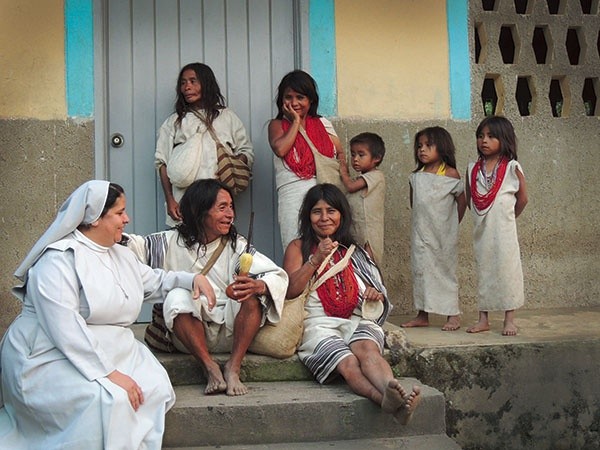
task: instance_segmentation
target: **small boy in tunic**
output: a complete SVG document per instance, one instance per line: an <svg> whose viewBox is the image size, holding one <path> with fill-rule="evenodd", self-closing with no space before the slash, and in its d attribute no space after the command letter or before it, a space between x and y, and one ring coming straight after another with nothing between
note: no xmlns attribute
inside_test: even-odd
<svg viewBox="0 0 600 450"><path fill-rule="evenodd" d="M375 133L365 132L357 135L350 140L351 163L354 170L360 174L355 178L350 177L346 161L341 161L340 166L341 178L348 192L347 198L352 210L353 227L352 232L358 243L365 248L371 257L378 265L382 265L384 248L383 240L384 230L385 176L379 168L385 154L385 145L383 139Z"/></svg>

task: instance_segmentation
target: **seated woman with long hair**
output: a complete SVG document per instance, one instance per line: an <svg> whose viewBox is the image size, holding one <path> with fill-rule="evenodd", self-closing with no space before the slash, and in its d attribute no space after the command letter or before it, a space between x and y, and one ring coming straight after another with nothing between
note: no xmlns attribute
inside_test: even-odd
<svg viewBox="0 0 600 450"><path fill-rule="evenodd" d="M325 383L340 375L344 378L353 392L371 400L402 423L407 423L420 399L420 388L416 385L408 393L394 377L391 367L382 355L384 344L384 333L381 327L388 315L391 308L379 270L364 250L356 245L350 231L352 221L350 208L344 194L336 187L330 184L319 184L310 189L305 196L299 215L299 239L293 240L286 249L283 266L290 278L287 298L299 296L308 286L312 288L305 305L304 335L298 352L301 360L320 383ZM379 314L372 321L363 317L364 306L371 302L382 302ZM332 276L326 272L335 266L337 272Z"/></svg>

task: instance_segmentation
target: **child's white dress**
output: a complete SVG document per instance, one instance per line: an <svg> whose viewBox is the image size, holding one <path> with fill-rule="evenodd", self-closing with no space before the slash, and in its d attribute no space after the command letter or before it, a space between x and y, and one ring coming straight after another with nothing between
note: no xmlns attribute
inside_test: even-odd
<svg viewBox="0 0 600 450"><path fill-rule="evenodd" d="M365 180L367 187L356 192L347 194L347 198L352 211L353 225L352 229L353 235L360 246L364 247L367 241L372 249L375 261L380 267L383 261L384 247L384 218L385 186L385 177L382 171L377 168L359 175Z"/></svg>
<svg viewBox="0 0 600 450"><path fill-rule="evenodd" d="M457 246L459 224L456 197L464 191L463 182L459 179L420 171L411 174L409 181L412 188L412 219L411 254L413 285L413 299L416 310L445 315L456 315L460 314L458 298L458 283L456 273L458 254Z"/></svg>
<svg viewBox="0 0 600 450"><path fill-rule="evenodd" d="M521 166L517 161L511 160L508 164L503 182L492 205L486 212L477 211L471 201L474 223L473 229L475 257L478 277L478 289L479 311L505 311L520 308L524 303L524 286L519 244L518 240L515 213L516 194L520 186L519 180L516 173L517 169L523 173ZM479 194L487 192L483 176L480 172L477 178L477 187ZM469 163L467 175L470 181L474 163Z"/></svg>

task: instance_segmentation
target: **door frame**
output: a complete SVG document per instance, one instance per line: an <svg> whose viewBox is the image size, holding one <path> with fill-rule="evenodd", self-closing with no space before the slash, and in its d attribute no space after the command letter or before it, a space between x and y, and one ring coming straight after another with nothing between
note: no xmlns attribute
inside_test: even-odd
<svg viewBox="0 0 600 450"><path fill-rule="evenodd" d="M107 124L108 120L107 94L108 90L106 73L107 63L107 9L106 5L109 0L99 0L93 2L94 53L94 176L99 179L106 179L108 175L108 158L109 144ZM310 0L291 0L294 5L294 67L289 70L298 68L310 72L309 12Z"/></svg>

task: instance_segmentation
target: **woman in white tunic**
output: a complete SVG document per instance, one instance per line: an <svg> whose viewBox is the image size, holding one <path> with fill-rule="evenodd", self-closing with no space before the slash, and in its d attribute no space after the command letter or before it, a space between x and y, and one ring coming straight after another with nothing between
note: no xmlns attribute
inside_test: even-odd
<svg viewBox="0 0 600 450"><path fill-rule="evenodd" d="M516 223L516 219L522 212L528 201L526 184L522 169L517 160L517 145L516 136L512 125L505 117L491 116L485 118L478 127L476 133L479 158L477 162L468 164L467 181L467 201L473 213L474 223L474 249L478 278L479 321L466 332L475 333L490 330L488 311L506 311L502 334L506 336L513 336L517 334L517 328L514 322L515 310L524 304L524 285Z"/></svg>
<svg viewBox="0 0 600 450"><path fill-rule="evenodd" d="M242 159L252 168L254 158L253 147L242 122L232 109L227 108L214 73L210 67L201 63L190 63L180 70L176 86L177 98L175 105L175 112L166 119L159 129L155 155L155 165L158 171L166 201L166 223L170 228L182 220L179 208L179 202L188 186L195 180L214 178L217 170L217 145L209 130L211 126L219 141ZM194 174L183 185L171 179L168 174L168 168L176 147L183 145L192 145L196 147L198 154L196 161L190 161L189 169Z"/></svg>
<svg viewBox="0 0 600 450"><path fill-rule="evenodd" d="M315 81L307 72L296 70L285 75L279 84L276 102L279 114L268 124L269 142L274 154L274 162L278 203L278 218L283 249L298 236L298 213L306 192L316 184L316 169L313 155L308 144L299 132L302 127L318 151L325 156L342 160L345 158L341 143L330 121L318 115L319 98Z"/></svg>
<svg viewBox="0 0 600 450"><path fill-rule="evenodd" d="M454 331L460 328L458 285L456 270L458 258L458 229L466 208L466 203L463 184L456 168L454 144L450 135L444 128L437 126L423 129L415 135L414 148L414 155L417 167L410 177L410 203L412 208L411 259L413 282L413 303L418 312L415 319L402 324L403 327L423 327L429 325L429 312L447 316L447 321L442 327L442 331Z"/></svg>
<svg viewBox="0 0 600 450"><path fill-rule="evenodd" d="M291 242L285 253L284 267L290 278L287 298L297 297L309 286L311 291L305 306L304 333L298 356L320 383L325 383L340 375L345 379L352 391L371 400L403 422L408 421L419 400L420 387L416 386L408 394L394 377L391 368L382 355L384 343L384 334L381 326L387 317L391 307L377 267L362 248L356 246L350 232L352 221L350 207L344 194L336 187L330 184L319 184L309 190L302 205L300 215L300 238ZM370 320L362 316L367 303L380 304L380 312ZM334 266L340 270L330 277L323 273Z"/></svg>
<svg viewBox="0 0 600 450"><path fill-rule="evenodd" d="M147 348L135 339L129 326L137 319L143 300L161 301L170 289L177 287L193 290L197 298L201 292L214 297L211 286L202 275L154 270L140 263L129 249L115 243L121 240L123 229L129 220L125 210L125 198L121 186L95 179L79 187L63 204L54 222L36 243L14 275L24 283L14 291L23 302L23 311L9 328L2 342L1 357L0 447L15 449L161 449L165 414L174 403L175 397L167 373Z"/></svg>

